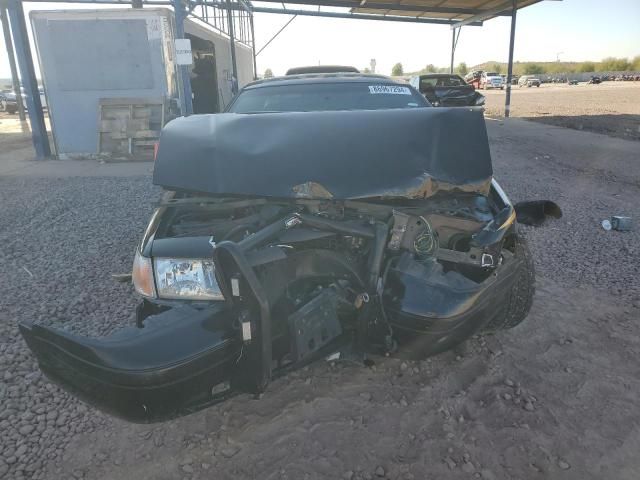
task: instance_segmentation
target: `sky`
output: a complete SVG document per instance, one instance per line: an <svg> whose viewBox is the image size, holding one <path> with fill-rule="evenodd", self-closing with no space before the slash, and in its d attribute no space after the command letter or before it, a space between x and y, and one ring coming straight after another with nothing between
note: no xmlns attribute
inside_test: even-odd
<svg viewBox="0 0 640 480"><path fill-rule="evenodd" d="M447 66L450 60L451 31L450 26L308 17L299 16L257 57L259 74L269 67L277 76L293 66L325 64L352 65L361 69L369 66L370 59L375 58L378 73L389 74L393 65L402 62L405 72L418 71L428 64ZM600 60L606 56L629 57L640 55L640 0L573 0L551 1L547 0L518 11L514 61L571 61ZM463 27L456 52L455 63L464 62L471 66L487 61L507 61L510 18L498 18L485 22L484 27ZM259 50L291 17L285 15L255 14L256 45ZM37 9L78 8L75 4L25 4L25 10ZM4 44L0 50L0 78L7 78L10 74Z"/></svg>

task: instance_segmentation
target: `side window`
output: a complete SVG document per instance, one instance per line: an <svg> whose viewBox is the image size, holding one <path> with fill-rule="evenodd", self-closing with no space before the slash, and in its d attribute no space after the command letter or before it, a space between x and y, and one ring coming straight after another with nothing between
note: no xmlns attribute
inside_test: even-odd
<svg viewBox="0 0 640 480"><path fill-rule="evenodd" d="M422 91L436 86L437 79L433 78L422 78L420 82L420 90Z"/></svg>

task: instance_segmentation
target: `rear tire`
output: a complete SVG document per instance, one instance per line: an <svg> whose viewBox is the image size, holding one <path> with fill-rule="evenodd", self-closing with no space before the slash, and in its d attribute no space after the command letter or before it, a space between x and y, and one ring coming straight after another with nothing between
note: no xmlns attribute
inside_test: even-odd
<svg viewBox="0 0 640 480"><path fill-rule="evenodd" d="M525 240L518 236L515 240L514 254L516 258L519 258L522 262L515 276L508 299L508 305L503 315L494 318L483 330L489 332L513 328L520 324L525 319L531 308L535 291L535 269L531 253Z"/></svg>

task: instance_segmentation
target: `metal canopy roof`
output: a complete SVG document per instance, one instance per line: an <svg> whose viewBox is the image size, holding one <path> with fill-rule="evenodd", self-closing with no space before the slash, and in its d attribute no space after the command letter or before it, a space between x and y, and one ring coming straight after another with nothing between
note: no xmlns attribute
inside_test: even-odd
<svg viewBox="0 0 640 480"><path fill-rule="evenodd" d="M451 60L449 71L453 72L455 50L462 26L468 25L475 26L482 25L484 21L500 16L511 16L508 70L505 101L505 117L509 116L515 30L517 10L538 3L544 0L255 0L256 6L249 0L66 0L67 3L97 3L131 5L135 8L141 8L145 5L172 5L175 13L175 39L185 38L184 21L189 16L195 17L229 36L232 70L232 81L238 78L235 54L236 28L238 32L238 41L247 43L244 37L250 38L256 72L256 52L253 31L253 13L268 13L292 15L291 19L267 42L266 46L286 28L297 15L308 16L440 24L450 25L452 29ZM51 154L38 88L22 2L56 2L60 0L0 0L0 15L5 33L10 31L26 93L33 140L37 158L42 160ZM187 66L181 64L179 73L183 91L180 95L184 114L192 114L190 75ZM10 59L15 53L7 40L7 49ZM12 78L17 80L17 72L12 68ZM322 7L328 7L333 10L323 10ZM290 8L286 4L295 6Z"/></svg>
<svg viewBox="0 0 640 480"><path fill-rule="evenodd" d="M484 21L500 16L511 16L513 5L513 0L284 0L255 0L260 3L270 3L311 6L324 7L343 7L348 8L351 15L357 17L362 15L380 17L380 19L391 20L396 19L407 21L414 19L422 23L433 23L448 24L458 27L465 25L479 26ZM517 10L542 1L543 0L517 0ZM282 14L286 10L300 14L300 10L294 10L287 7L279 9ZM254 11L260 11L259 7ZM320 13L332 13L324 11Z"/></svg>

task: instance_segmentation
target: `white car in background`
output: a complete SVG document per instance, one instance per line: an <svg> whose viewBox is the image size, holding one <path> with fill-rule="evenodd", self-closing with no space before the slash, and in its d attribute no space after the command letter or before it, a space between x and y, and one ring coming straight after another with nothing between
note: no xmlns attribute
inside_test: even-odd
<svg viewBox="0 0 640 480"><path fill-rule="evenodd" d="M480 88L483 89L495 88L504 89L504 81L501 75L497 73L493 72L483 72L480 81Z"/></svg>

